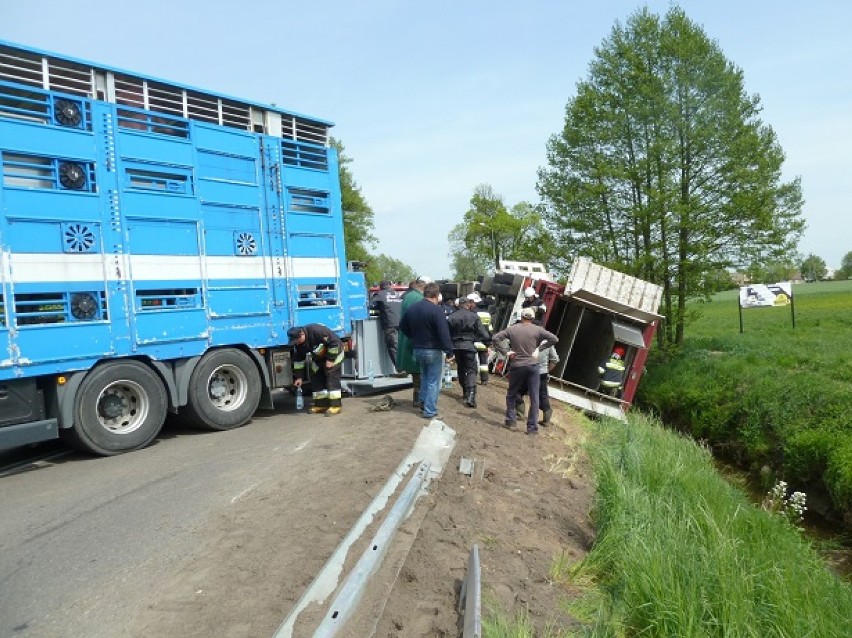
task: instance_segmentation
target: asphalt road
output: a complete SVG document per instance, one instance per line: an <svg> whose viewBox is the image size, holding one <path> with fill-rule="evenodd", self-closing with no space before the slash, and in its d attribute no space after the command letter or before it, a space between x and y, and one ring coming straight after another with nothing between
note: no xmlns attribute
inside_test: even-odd
<svg viewBox="0 0 852 638"><path fill-rule="evenodd" d="M177 565L187 562L205 541L211 520L273 485L299 484L299 479L334 459L334 468L326 467L345 486L347 469L358 466L360 489L354 496L340 495L352 509L341 517L355 518L372 496L362 486L369 481L379 487L408 450L416 430L407 427L388 431L387 452L371 455L378 460L365 471L363 462L371 450L359 450L359 436L343 435L347 422L294 414L289 406L274 412L259 412L251 424L236 431L216 433L196 431L182 425L168 424L156 442L146 449L114 457L100 458L74 453L43 461L32 469L0 478L0 636L128 636L127 619L140 613L141 604L153 608L157 586L174 574ZM294 490L308 502L322 492ZM294 503L292 512L310 511L309 503ZM290 596L296 598L304 585L296 583ZM321 565L324 558L320 555L307 563ZM340 520L340 535L346 532L347 520ZM316 549L326 553L337 540L329 538L329 547ZM276 626L277 620L270 617L264 626ZM346 401L353 407L356 399Z"/></svg>

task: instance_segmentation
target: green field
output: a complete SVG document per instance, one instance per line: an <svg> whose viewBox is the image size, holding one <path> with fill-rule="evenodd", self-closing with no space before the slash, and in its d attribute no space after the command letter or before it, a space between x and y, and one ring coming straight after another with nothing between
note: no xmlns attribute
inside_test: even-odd
<svg viewBox="0 0 852 638"><path fill-rule="evenodd" d="M828 493L835 512L852 521L852 285L852 281L794 285L796 328L792 328L790 307L743 309L744 334L739 332L738 291L720 293L707 303L695 303L691 308L697 317L689 324L683 349L669 358L653 350L641 385L637 403L644 409L659 415L662 421L708 443L718 453L746 468L760 470L770 479L783 478L795 489Z"/></svg>

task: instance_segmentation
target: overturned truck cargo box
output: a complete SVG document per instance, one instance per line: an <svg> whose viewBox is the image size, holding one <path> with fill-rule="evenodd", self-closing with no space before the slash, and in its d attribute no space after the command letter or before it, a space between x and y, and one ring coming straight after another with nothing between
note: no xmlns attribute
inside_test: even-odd
<svg viewBox="0 0 852 638"><path fill-rule="evenodd" d="M562 294L556 298L546 317L545 327L560 338L556 347L561 361L551 373L553 396L588 412L622 419L633 400L658 324L663 317L657 313L663 290L659 286L597 264L582 256L575 260Z"/></svg>

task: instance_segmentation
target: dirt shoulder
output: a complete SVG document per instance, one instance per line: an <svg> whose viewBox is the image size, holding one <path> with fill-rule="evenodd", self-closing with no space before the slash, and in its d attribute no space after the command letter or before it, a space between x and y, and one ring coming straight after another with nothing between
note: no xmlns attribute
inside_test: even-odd
<svg viewBox="0 0 852 638"><path fill-rule="evenodd" d="M588 553L595 535L589 516L593 494L587 461L579 446L584 435L578 412L555 401L553 423L535 437L502 428L505 382L499 379L479 388L478 410L463 407L458 388L442 393L439 410L446 415L445 422L457 432L457 443L443 476L432 485L425 506L427 510L377 626L376 636L459 636L459 617L454 611L472 545L479 545L484 608L498 608L509 616L525 610L540 636L547 629L570 627L574 622L560 604L575 594L549 579L550 568L560 556L572 562ZM475 459L472 477L458 471L461 458ZM409 410L408 392L396 394L405 398L401 413Z"/></svg>
<svg viewBox="0 0 852 638"><path fill-rule="evenodd" d="M569 627L573 622L561 603L573 594L549 579L550 566L560 557L573 562L589 551L594 533L589 516L593 492L585 458L579 449L583 433L575 410L554 402L553 424L534 437L502 428L506 381L497 379L479 389L479 409L464 408L458 386L442 393L438 407L445 423L456 432L456 445L441 477L436 479L397 534L380 570L372 579L353 622L340 636L448 637L461 635L457 598L472 546L479 544L484 602L507 613L526 611L540 636L545 629ZM269 443L283 454L263 476L270 476L195 531L198 548L139 595L137 611L126 618L115 635L144 636L272 636L353 524L405 456L426 423L411 406L410 388L391 394L400 404L390 411L369 412L380 396L346 398L340 417L293 417L287 405L248 427L282 424L269 430ZM293 638L309 637L327 609L312 604L296 621ZM352 548L344 567L344 578L367 546L381 521L376 520ZM458 472L461 458L474 459L473 476ZM247 472L254 461L246 454Z"/></svg>

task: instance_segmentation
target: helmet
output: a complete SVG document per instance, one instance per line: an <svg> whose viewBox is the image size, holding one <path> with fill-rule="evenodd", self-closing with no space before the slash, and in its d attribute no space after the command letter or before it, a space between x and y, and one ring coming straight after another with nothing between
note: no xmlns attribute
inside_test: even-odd
<svg viewBox="0 0 852 638"><path fill-rule="evenodd" d="M626 351L625 347L619 344L614 346L613 350L613 354L618 356L622 358L624 358Z"/></svg>
<svg viewBox="0 0 852 638"><path fill-rule="evenodd" d="M292 345L299 339L303 332L303 327L294 326L287 330L288 341L288 345Z"/></svg>
<svg viewBox="0 0 852 638"><path fill-rule="evenodd" d="M524 293L525 298L530 298L536 296L536 293L534 288L530 286L530 287L525 288Z"/></svg>
<svg viewBox="0 0 852 638"><path fill-rule="evenodd" d="M481 303L482 299L481 298L476 292L472 292L466 296L466 300L470 301L477 304Z"/></svg>

